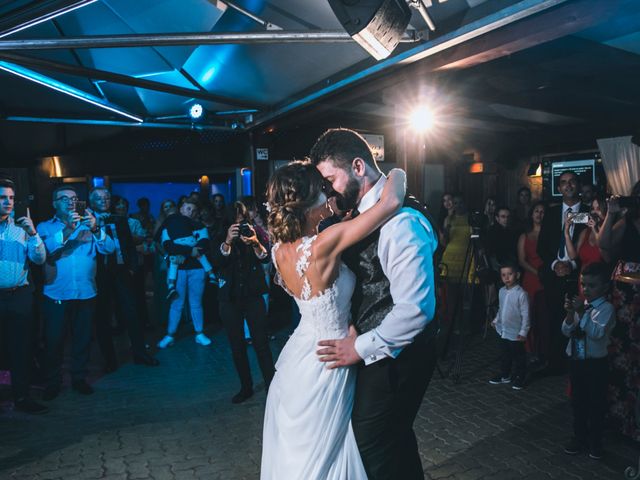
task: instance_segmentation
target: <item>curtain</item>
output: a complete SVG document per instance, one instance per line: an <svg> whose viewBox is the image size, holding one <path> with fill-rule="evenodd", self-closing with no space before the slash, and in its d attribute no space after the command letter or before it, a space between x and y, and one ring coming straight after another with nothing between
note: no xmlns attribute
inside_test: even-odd
<svg viewBox="0 0 640 480"><path fill-rule="evenodd" d="M602 157L602 163L613 193L619 195L629 195L634 184L640 180L640 148L631 142L631 136L602 139L598 139L597 141Z"/></svg>

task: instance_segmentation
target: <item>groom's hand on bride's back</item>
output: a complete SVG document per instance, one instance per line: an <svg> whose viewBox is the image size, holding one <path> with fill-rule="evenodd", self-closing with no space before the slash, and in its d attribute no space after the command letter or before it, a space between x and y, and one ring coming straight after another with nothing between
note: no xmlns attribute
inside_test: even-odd
<svg viewBox="0 0 640 480"><path fill-rule="evenodd" d="M326 367L330 369L342 367L353 365L359 363L362 359L357 352L355 348L355 343L357 336L357 332L353 326L350 326L348 336L341 339L320 340L318 344L321 348L316 352L319 356L320 361L329 363Z"/></svg>

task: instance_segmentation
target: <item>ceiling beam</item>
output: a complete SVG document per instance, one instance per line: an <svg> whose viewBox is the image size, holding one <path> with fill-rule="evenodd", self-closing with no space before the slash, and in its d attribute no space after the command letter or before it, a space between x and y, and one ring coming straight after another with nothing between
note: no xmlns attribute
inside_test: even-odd
<svg viewBox="0 0 640 480"><path fill-rule="evenodd" d="M260 109L263 105L257 105L227 97L209 93L205 91L175 86L168 84L97 69L73 65L37 58L4 52L0 52L0 59L21 65L53 72L61 73L119 84L176 95L246 108Z"/></svg>
<svg viewBox="0 0 640 480"><path fill-rule="evenodd" d="M314 110L356 99L385 88L398 88L398 84L405 83L401 90L415 91L426 74L439 70L467 67L499 58L558 38L557 31L561 31L563 35L568 35L608 20L614 16L638 9L638 0L523 0L490 15L428 41L350 76L279 107L275 111L256 120L255 126L259 126L314 103ZM346 88L357 86L345 92Z"/></svg>
<svg viewBox="0 0 640 480"><path fill-rule="evenodd" d="M38 2L34 8L31 1L26 8L20 9L12 14L6 15L0 20L0 38L5 37L44 22L55 18L91 4L98 0L46 0Z"/></svg>
<svg viewBox="0 0 640 480"><path fill-rule="evenodd" d="M0 60L0 70L4 71L11 74L50 89L97 107L127 118L135 122L141 123L145 120L139 116L129 112L120 107L72 86L19 65Z"/></svg>
<svg viewBox="0 0 640 480"><path fill-rule="evenodd" d="M182 130L233 131L230 127L219 126L203 124L150 122L138 123L102 119L55 117L27 116L25 115L8 115L0 119L0 121L35 123L60 124L90 125L117 126L151 128L178 129Z"/></svg>
<svg viewBox="0 0 640 480"><path fill-rule="evenodd" d="M66 49L106 48L193 46L227 44L274 44L297 43L354 43L353 38L347 33L343 31L261 31L255 32L197 33L126 34L122 35L103 35L75 37L4 40L0 40L0 50L43 50ZM407 32L403 40L405 42L418 42L418 35L412 32Z"/></svg>

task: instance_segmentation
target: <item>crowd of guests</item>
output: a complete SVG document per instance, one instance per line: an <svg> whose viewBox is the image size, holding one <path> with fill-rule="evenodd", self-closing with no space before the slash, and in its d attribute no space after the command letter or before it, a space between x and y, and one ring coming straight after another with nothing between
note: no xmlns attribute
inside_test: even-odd
<svg viewBox="0 0 640 480"><path fill-rule="evenodd" d="M94 391L87 379L92 340L98 345L106 375L119 367L115 336L126 331L133 363L152 367L161 363L152 354L144 332L151 324L147 295L148 286L153 285L154 297L163 307L152 315L159 319L166 315L167 334L156 345L162 349L172 345L187 302L196 343L204 347L211 345L211 340L204 332L204 291L209 288L207 297L226 329L241 387L232 403L241 403L254 394L247 352L248 337L255 349L266 388L275 373L266 324L269 301L270 247L265 223L253 198L247 197L227 207L221 194L205 200L197 193L162 202L157 220L151 215L149 199L137 199L137 213L129 214L129 201L100 186L91 190L86 201L81 199L74 187L63 185L54 190L52 196L53 216L35 226L29 211L15 212L16 185L9 178L0 178L0 316L8 350L14 409L32 414L46 413L49 407L33 399L29 390L38 369L44 389L41 400L49 403L59 397L63 384L63 355L67 335L71 336L69 372L72 390L87 396Z"/></svg>
<svg viewBox="0 0 640 480"><path fill-rule="evenodd" d="M441 240L444 245L441 270L446 284L444 303L448 305L460 304L461 290L481 285L486 293L484 299L495 312L485 319L496 329L501 341L501 359L499 373L489 380L491 384L510 384L513 389L521 390L536 377L569 373L571 399L574 415L574 436L565 449L569 455L585 451L594 459L602 458L602 440L605 418L623 434L640 441L640 339L638 327L640 318L640 181L635 185L630 197L605 196L593 185L582 185L574 172L566 171L558 179L557 188L561 198L556 204L532 201L531 191L525 186L518 191L516 206L499 205L493 196L486 199L483 211L468 213L461 196L447 193L442 196ZM454 322L461 309L447 308L448 321ZM480 238L470 247L471 237ZM481 271L486 266L492 274ZM473 262L464 261L469 254Z"/></svg>
<svg viewBox="0 0 640 480"><path fill-rule="evenodd" d="M144 337L151 320L146 295L151 276L158 317L166 317L166 333L156 345L161 349L172 347L181 320L186 316L192 322L195 342L206 348L213 342L204 332L206 314L214 311L226 330L241 388L231 402L242 403L254 394L247 352L247 337L251 338L266 389L275 373L267 332L270 278L270 244L266 224L255 199L248 197L227 206L222 195L205 198L196 193L163 201L156 219L146 198L137 199L138 212L130 214L128 201L101 186L90 191L85 203L69 185L56 188L52 195L53 216L35 226L28 212L14 213L16 188L12 181L0 178L0 316L7 334L15 409L30 413L45 413L49 408L30 397L33 358L40 358L44 384L43 401L53 401L62 390L64 337L71 332L70 386L81 395L94 393L86 377L92 338L99 346L105 373L114 372L119 364L113 337L119 330L127 333L133 362L151 367L159 365ZM577 174L564 171L556 183L561 199L556 205L533 200L529 188L520 188L515 206L500 205L493 196L486 199L482 211L468 212L462 195L444 193L439 224L442 258L440 270L446 285L442 297L446 317L459 315L464 292L473 284L484 287L486 306L495 308L489 320L501 339L501 362L498 374L489 381L522 390L534 375L570 374L575 436L566 449L567 454L587 450L593 458L601 458L605 413L627 435L640 441L639 389L640 367L638 324L640 309L640 181L628 198L606 197L592 185L580 185ZM44 347L41 356L35 351L41 340Z"/></svg>

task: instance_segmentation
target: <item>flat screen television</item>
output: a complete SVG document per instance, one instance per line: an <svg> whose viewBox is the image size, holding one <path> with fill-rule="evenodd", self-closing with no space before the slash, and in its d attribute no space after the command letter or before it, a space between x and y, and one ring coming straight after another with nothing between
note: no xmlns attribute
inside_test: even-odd
<svg viewBox="0 0 640 480"><path fill-rule="evenodd" d="M561 197L561 195L557 189L557 183L560 176L567 171L572 171L579 177L581 184L596 184L596 158L586 158L584 159L577 159L552 161L550 164L549 181L549 189L553 197Z"/></svg>

